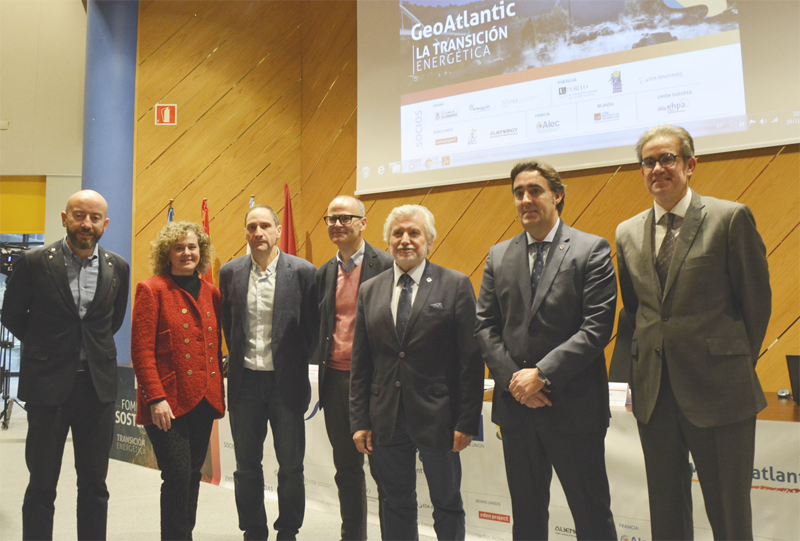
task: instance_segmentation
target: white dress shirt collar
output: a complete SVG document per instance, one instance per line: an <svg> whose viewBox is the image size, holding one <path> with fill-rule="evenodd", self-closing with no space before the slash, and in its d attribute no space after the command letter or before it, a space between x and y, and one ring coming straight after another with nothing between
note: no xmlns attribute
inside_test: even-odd
<svg viewBox="0 0 800 541"><path fill-rule="evenodd" d="M395 262L393 266L394 270L394 286L397 286L399 279L402 274L409 274L415 285L419 285L421 281L425 268L427 262L427 258L418 265L410 271L406 273L399 268Z"/></svg>
<svg viewBox="0 0 800 541"><path fill-rule="evenodd" d="M559 225L561 221L559 217L554 225L543 240L541 242L552 242L554 238ZM526 232L527 245L530 245L535 243L540 242L534 239L530 234Z"/></svg>
<svg viewBox="0 0 800 541"><path fill-rule="evenodd" d="M278 250L278 253L271 263L267 266L266 271L262 273L261 267L259 263L253 258L251 253L251 271L255 273L258 278L264 274L269 275L273 275L276 271L277 263L279 259L281 254L281 250Z"/></svg>
<svg viewBox="0 0 800 541"><path fill-rule="evenodd" d="M669 212L681 218L684 218L691 202L692 194L692 190L688 187L687 192L681 200L669 211L660 206L657 202L654 201L655 223L658 224L663 216Z"/></svg>

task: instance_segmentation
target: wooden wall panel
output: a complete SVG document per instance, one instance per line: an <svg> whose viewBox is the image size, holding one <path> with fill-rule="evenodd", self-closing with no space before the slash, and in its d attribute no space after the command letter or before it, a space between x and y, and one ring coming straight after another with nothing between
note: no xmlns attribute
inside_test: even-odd
<svg viewBox="0 0 800 541"><path fill-rule="evenodd" d="M323 98L314 114L304 126L302 176L303 184L314 173L321 159L329 150L338 133L346 125L352 124L354 130L357 123L356 108L356 95L351 91L356 82L356 60L355 54L349 58L336 79L332 84L327 94ZM350 171L346 171L348 175L355 169L355 162L352 162ZM304 93L304 104L309 103Z"/></svg>
<svg viewBox="0 0 800 541"><path fill-rule="evenodd" d="M236 12L216 2L210 2L205 5L201 3L185 6L188 10L186 16L193 12L193 16L173 34L149 55L140 55L137 70L138 79L146 83L137 87L137 118L147 111L181 80L205 60L233 31ZM157 19L163 6L154 5L144 13ZM140 19L140 35L153 33L146 25L149 21ZM143 39L141 43L147 46L148 39Z"/></svg>
<svg viewBox="0 0 800 541"><path fill-rule="evenodd" d="M692 188L704 195L735 201L754 183L775 157L777 148L747 150L738 152L730 152L698 157L698 164L691 181Z"/></svg>
<svg viewBox="0 0 800 541"><path fill-rule="evenodd" d="M302 197L292 201L294 210L296 203L300 203L299 218L295 217L295 231L299 238L304 240L307 235L324 214L330 201L336 196L341 185L341 179L348 178L353 172L355 168L356 140L356 124L355 114L331 141L328 149L314 168L314 172L303 187ZM309 247L303 246L303 253L309 260L313 260L308 253ZM302 145L307 132L303 131ZM303 156L307 155L306 150L303 146ZM298 247L305 243L298 241Z"/></svg>
<svg viewBox="0 0 800 541"><path fill-rule="evenodd" d="M483 261L488 253L489 248L497 242L512 224L516 224L516 214L508 180L485 182L478 195L464 211L462 219L447 233L447 242L440 245L435 254L437 264L451 268L455 268L470 276L479 269L476 291L477 296L482 275Z"/></svg>
<svg viewBox="0 0 800 541"><path fill-rule="evenodd" d="M193 1L172 1L167 4L159 0L140 0L139 5L139 28L146 30L139 33L137 46L138 50L137 61L139 66L144 62L188 23L195 19L198 8L202 7L203 0Z"/></svg>
<svg viewBox="0 0 800 541"><path fill-rule="evenodd" d="M165 219L166 201L173 197L178 218L197 219L200 199L210 198L212 238L217 248L215 267L246 251L242 223L252 193L258 202L272 205L282 216L284 181L291 190L298 253L318 266L336 253L321 218L333 196L354 193L356 180L357 94L356 9L355 0L292 2L141 2L140 11L138 143L136 176L134 279L145 278L147 245ZM701 156L692 187L705 195L741 201L751 206L768 249L774 297L773 314L758 371L766 391L787 386L784 354L800 351L800 209L800 151L796 145ZM508 179L363 196L369 222L364 238L383 249L382 226L390 210L399 204L419 203L430 207L437 219L437 238L431 260L469 275L477 293L487 252L492 245L520 233ZM563 173L568 195L562 219L569 224L605 237L613 244L616 224L653 205L636 164ZM153 128L151 106L164 95L179 104L179 128L171 132Z"/></svg>
<svg viewBox="0 0 800 541"><path fill-rule="evenodd" d="M434 217L437 234L429 256L432 261L436 262L436 253L439 248L448 244L449 233L462 217L465 212L474 202L481 189L485 183L476 183L464 184L457 187L436 187L431 189L422 200L421 204L430 210ZM464 272L462 264L451 266L460 272ZM469 247L461 245L460 250L465 251Z"/></svg>
<svg viewBox="0 0 800 541"><path fill-rule="evenodd" d="M266 1L257 4L258 9L248 15L239 32L232 34L201 62L197 67L187 74L158 101L165 103L180 103L178 113L180 124L174 127L156 126L154 122L154 103L141 104L141 108L150 107L137 121L137 130L139 134L138 159L137 164L140 171L151 164L163 150L184 134L240 81L270 55L287 53L278 46L288 41L286 35L279 34L279 30L295 28L300 15L297 6L292 11L271 9L272 5Z"/></svg>
<svg viewBox="0 0 800 541"><path fill-rule="evenodd" d="M768 259L770 270L770 280L772 288L772 312L762 349L762 353L775 342L790 327L795 323L800 314L797 309L800 301L800 282L798 278L800 274L800 228L796 228L772 253ZM794 348L796 353L800 354L800 343L796 343Z"/></svg>
<svg viewBox="0 0 800 541"><path fill-rule="evenodd" d="M302 123L304 130L314 115L346 63L355 62L356 46L356 26L357 20L356 3L352 1L334 1L327 0L304 2L304 29L303 52L304 78L303 82L304 104L302 114ZM351 100L355 100L356 95L353 91ZM351 90L356 87L353 81Z"/></svg>
<svg viewBox="0 0 800 541"><path fill-rule="evenodd" d="M785 149L777 155L752 184L751 186L738 200L751 208L759 230L766 245L768 255L800 222L800 189L798 189L798 171L800 171L800 151L797 145Z"/></svg>
<svg viewBox="0 0 800 541"><path fill-rule="evenodd" d="M215 159L229 147L300 80L300 63L297 57L289 54L298 43L299 34L293 33L276 54L270 56L218 102L181 138L164 150L155 162L137 174L137 196L146 208L165 203L164 185L174 176L180 176L185 183L191 182ZM138 232L151 217L137 211L133 229Z"/></svg>

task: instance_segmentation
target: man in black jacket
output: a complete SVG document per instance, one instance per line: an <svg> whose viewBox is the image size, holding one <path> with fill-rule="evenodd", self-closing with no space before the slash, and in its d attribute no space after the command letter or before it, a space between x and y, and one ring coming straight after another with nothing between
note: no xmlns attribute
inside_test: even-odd
<svg viewBox="0 0 800 541"><path fill-rule="evenodd" d="M106 539L107 503L109 496L105 482L114 424L114 406L117 390L116 349L113 336L121 327L126 312L129 286L129 266L122 257L97 245L108 224L107 203L100 193L83 189L70 197L61 218L67 234L63 240L24 254L18 261L8 282L3 304L2 322L22 343L18 398L25 401L29 424L26 445L26 462L31 475L23 503L23 539L52 539L54 504L63 451L68 431L72 430L78 489L77 514L78 539Z"/></svg>
<svg viewBox="0 0 800 541"><path fill-rule="evenodd" d="M320 406L324 413L327 433L332 446L342 521L341 540L365 540L367 536L367 505L363 455L356 448L351 438L349 417L350 362L358 293L361 284L391 267L393 260L389 254L373 247L363 240L362 233L367 225L366 210L362 202L353 196L341 195L333 199L324 218L331 241L338 246L337 254L318 269L316 279L320 316L320 339L315 361L319 366L319 386Z"/></svg>

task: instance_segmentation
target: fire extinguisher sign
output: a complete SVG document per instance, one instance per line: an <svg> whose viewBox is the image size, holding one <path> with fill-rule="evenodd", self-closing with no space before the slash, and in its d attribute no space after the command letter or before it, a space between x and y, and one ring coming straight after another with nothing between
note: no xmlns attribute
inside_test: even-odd
<svg viewBox="0 0 800 541"><path fill-rule="evenodd" d="M177 104L156 104L155 109L155 125L177 125Z"/></svg>

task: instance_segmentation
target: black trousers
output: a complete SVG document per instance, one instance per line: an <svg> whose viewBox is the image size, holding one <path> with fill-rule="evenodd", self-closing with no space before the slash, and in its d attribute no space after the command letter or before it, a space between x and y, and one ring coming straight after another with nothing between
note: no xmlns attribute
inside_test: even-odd
<svg viewBox="0 0 800 541"><path fill-rule="evenodd" d="M64 448L68 432L72 432L78 493L77 500L77 536L79 540L106 540L107 511L109 495L106 484L109 455L113 437L115 403L103 403L98 400L89 372L79 372L69 398L59 406L46 406L27 403L28 429L25 454L30 477L22 508L23 520L22 538L26 540L49 540L53 538L53 520L57 485L60 473Z"/></svg>
<svg viewBox="0 0 800 541"><path fill-rule="evenodd" d="M189 412L173 420L170 430L165 432L154 425L145 427L153 447L161 474L162 480L160 501L161 521L161 540L190 540L196 521L196 513L202 467L207 454L215 411L207 401L203 400Z"/></svg>
<svg viewBox="0 0 800 541"><path fill-rule="evenodd" d="M333 449L333 458L336 471L335 480L338 490L342 522L340 538L345 541L367 540L367 509L366 486L364 468L364 455L358 452L350 432L349 413L349 382L350 372L327 368L325 372L322 391L320 399L324 415L326 430Z"/></svg>
<svg viewBox="0 0 800 541"><path fill-rule="evenodd" d="M557 473L575 523L577 540L607 540L612 541L617 539L615 524L610 507L610 493L604 458L604 441L606 429L591 433L579 434L569 434L561 431L555 426L544 423L538 424L529 415L519 427L502 429L503 448L507 478L512 504L514 540L547 540L549 536L549 516L550 486L553 469Z"/></svg>

